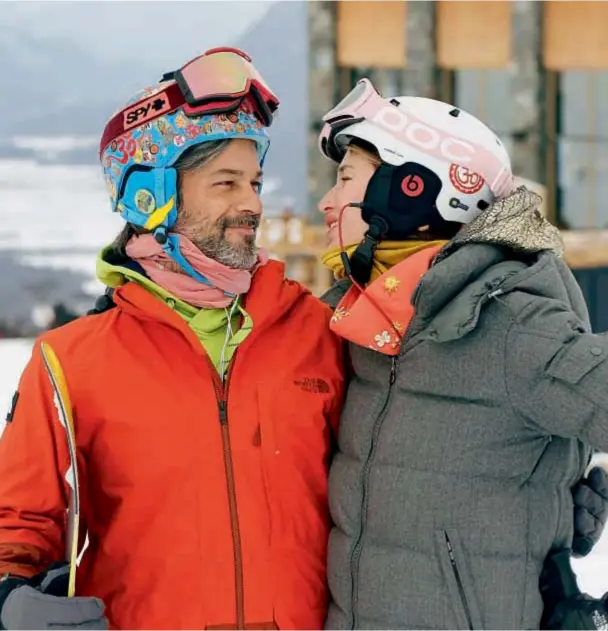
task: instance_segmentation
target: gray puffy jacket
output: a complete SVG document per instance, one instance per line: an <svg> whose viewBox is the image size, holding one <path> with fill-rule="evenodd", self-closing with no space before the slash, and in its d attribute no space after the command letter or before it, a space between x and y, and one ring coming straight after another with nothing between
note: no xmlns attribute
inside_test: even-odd
<svg viewBox="0 0 608 631"><path fill-rule="evenodd" d="M393 358L350 344L354 375L349 388L340 427L339 448L330 472L330 506L335 526L330 537L328 574L332 599L326 628L465 629L538 629L543 607L538 585L542 565L550 549L569 546L573 530L571 486L580 478L589 461L591 446L608 451L608 337L591 334L584 299L568 267L549 249L518 255L496 243L474 243L463 238L451 245L423 278L414 296L415 314L404 339L399 357ZM339 286L325 298L335 304Z"/></svg>

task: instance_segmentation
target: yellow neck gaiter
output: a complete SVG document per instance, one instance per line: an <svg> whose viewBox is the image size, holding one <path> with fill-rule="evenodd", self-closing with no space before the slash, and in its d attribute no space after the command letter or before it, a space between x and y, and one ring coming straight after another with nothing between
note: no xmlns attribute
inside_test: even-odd
<svg viewBox="0 0 608 631"><path fill-rule="evenodd" d="M410 240L408 241L383 241L378 244L375 253L370 282L375 280L392 267L418 252L431 247L442 247L447 242L439 240L435 241ZM340 247L334 247L320 257L324 265L332 271L337 280L343 279L346 275L340 255L341 251ZM350 257L359 244L345 246L345 250Z"/></svg>

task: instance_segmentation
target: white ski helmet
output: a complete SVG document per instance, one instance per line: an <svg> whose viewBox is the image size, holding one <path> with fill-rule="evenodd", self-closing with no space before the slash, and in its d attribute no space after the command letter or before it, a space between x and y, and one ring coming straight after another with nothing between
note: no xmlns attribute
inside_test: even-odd
<svg viewBox="0 0 608 631"><path fill-rule="evenodd" d="M494 132L472 115L450 104L432 99L412 96L402 96L386 99L381 96L368 79L362 79L348 95L322 119L325 123L319 139L319 146L325 156L336 162L340 162L349 143L356 138L374 146L384 163L397 168L410 162L424 167L440 178L433 196L435 209L444 221L468 224L497 199L507 196L514 188L514 181L509 157L503 145ZM425 182L415 171L402 177L401 186L406 201L414 199L424 192Z"/></svg>

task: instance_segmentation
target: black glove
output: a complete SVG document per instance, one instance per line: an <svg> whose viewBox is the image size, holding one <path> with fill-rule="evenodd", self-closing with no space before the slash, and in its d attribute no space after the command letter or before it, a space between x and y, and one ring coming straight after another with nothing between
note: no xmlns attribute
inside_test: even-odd
<svg viewBox="0 0 608 631"><path fill-rule="evenodd" d="M600 599L594 599L585 594L581 594L559 604L554 611L552 615L541 628L549 630L560 629L575 630L601 630L608 629L608 606L607 597Z"/></svg>
<svg viewBox="0 0 608 631"><path fill-rule="evenodd" d="M580 592L575 575L571 568L570 561L571 550L562 550L549 556L545 562L540 580L540 589L544 604L544 610L540 628L549 630L566 629L575 631L608 629L608 594L601 599L595 599Z"/></svg>
<svg viewBox="0 0 608 631"><path fill-rule="evenodd" d="M67 564L56 564L43 573L27 580L15 577L7 577L0 581L0 625L3 630L24 629L108 629L108 622L104 615L104 605L99 599L86 597L66 598L69 569Z"/></svg>
<svg viewBox="0 0 608 631"><path fill-rule="evenodd" d="M603 532L608 516L608 473L600 467L595 467L590 472L587 478L583 478L573 487L574 513L574 537L572 547L572 551L575 556L582 557L587 555L599 540Z"/></svg>

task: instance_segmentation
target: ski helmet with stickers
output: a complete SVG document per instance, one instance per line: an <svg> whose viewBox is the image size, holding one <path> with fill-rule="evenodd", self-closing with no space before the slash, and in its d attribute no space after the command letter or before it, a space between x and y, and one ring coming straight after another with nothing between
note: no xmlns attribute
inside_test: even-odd
<svg viewBox="0 0 608 631"><path fill-rule="evenodd" d="M335 162L340 162L350 142L356 138L373 146L383 162L370 181L362 207L364 219L369 223L373 216L380 216L386 224L385 238L403 239L424 224L435 226L444 222L468 224L497 199L505 196L513 190L514 184L509 156L500 140L485 124L463 110L447 103L423 97L404 96L386 99L381 96L368 79L362 79L341 102L323 117L324 125L319 140L321 152Z"/></svg>
<svg viewBox="0 0 608 631"><path fill-rule="evenodd" d="M279 102L245 53L237 49L222 48L208 51L177 70L164 75L158 85L142 90L115 114L106 125L100 144L100 157L113 211L119 212L128 223L153 232L156 239L176 261L182 260L176 240L168 234L177 219L178 201L177 174L174 165L183 153L192 147L205 142L239 138L255 141L261 166L270 143L265 130L271 123Z"/></svg>

